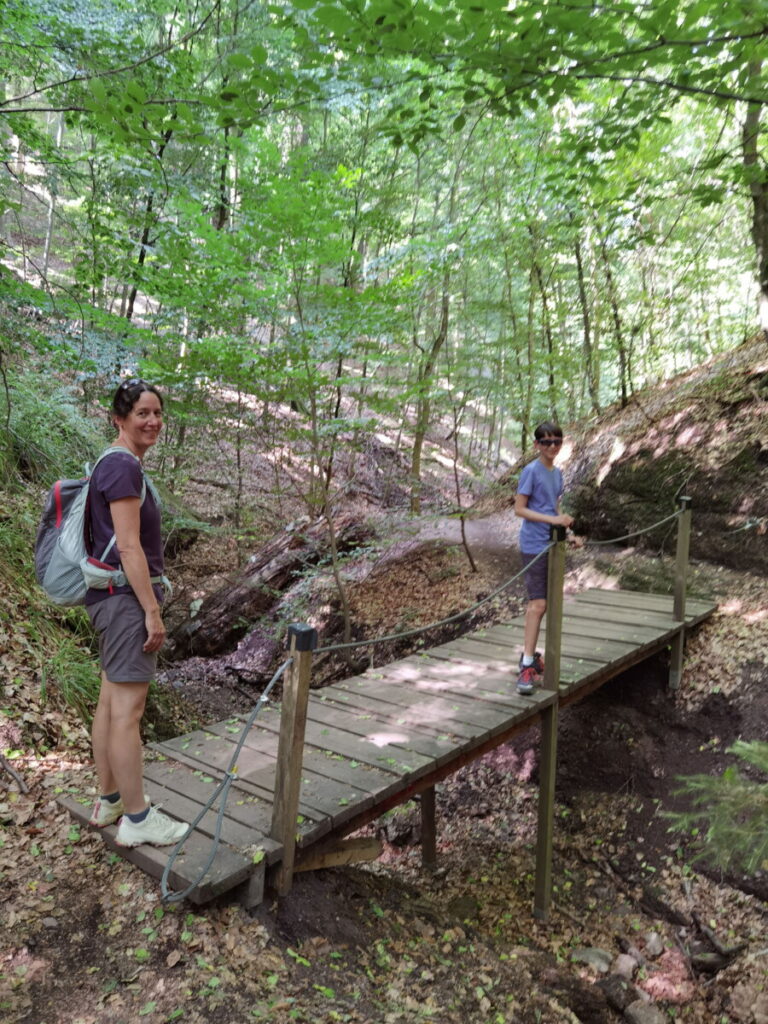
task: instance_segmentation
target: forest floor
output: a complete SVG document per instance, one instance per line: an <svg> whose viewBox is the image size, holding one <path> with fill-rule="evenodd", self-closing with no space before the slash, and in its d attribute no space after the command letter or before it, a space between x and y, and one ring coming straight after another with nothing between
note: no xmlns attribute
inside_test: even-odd
<svg viewBox="0 0 768 1024"><path fill-rule="evenodd" d="M692 568L692 591L715 596L720 610L689 641L683 687L668 693L662 659L648 661L563 713L560 726L553 909L546 923L532 918L538 735L534 729L470 765L438 787L438 871L429 874L421 866L416 805L400 808L370 827L385 840L383 857L371 865L299 875L289 896L246 911L225 901L203 907L162 904L157 883L106 850L97 832L78 829L56 804L56 795L82 780L90 755L85 730L71 715L41 703L39 688L23 671L24 651L2 635L19 671L9 675L4 698L16 711L18 756L9 763L28 793L6 773L0 782L0 877L3 890L0 948L0 1019L15 1024L156 1024L178 1020L195 1024L239 1024L246 1021L465 1024L598 1024L622 1020L616 971L633 973L634 995L650 1000L638 1021L681 1020L695 1024L768 1023L768 882L765 871L750 879L718 872L698 862L697 837L670 833L665 810L675 806L675 779L682 774L720 772L734 760L727 748L736 738L765 739L768 722L768 614L764 579L699 563ZM460 547L437 544L417 561L392 558L385 572L355 592L356 616L383 630L395 623L404 572L423 581L421 612L429 622L509 577L513 557L503 515L470 525L480 573L472 574ZM626 551L608 555L589 548L569 554L568 587L618 584L610 562L635 579L653 573L657 560ZM196 687L180 687L208 719L248 703L242 689ZM37 727L61 738L45 757L32 754L29 731ZM488 614L500 616L519 607L522 592L510 590ZM456 528L441 522L429 528L441 534Z"/></svg>

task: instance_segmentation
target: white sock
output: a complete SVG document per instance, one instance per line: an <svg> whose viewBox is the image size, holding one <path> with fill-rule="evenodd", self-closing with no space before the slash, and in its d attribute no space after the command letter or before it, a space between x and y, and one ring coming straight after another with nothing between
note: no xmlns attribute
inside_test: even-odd
<svg viewBox="0 0 768 1024"><path fill-rule="evenodd" d="M528 667L533 664L534 660L534 656L529 656L524 654L522 659L522 663L523 667Z"/></svg>

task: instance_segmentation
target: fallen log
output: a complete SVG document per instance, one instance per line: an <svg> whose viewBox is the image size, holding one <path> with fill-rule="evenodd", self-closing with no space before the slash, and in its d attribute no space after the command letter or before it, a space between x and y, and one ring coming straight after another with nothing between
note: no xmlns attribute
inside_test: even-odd
<svg viewBox="0 0 768 1024"><path fill-rule="evenodd" d="M319 563L330 551L328 524L323 518L291 532L285 531L275 536L236 571L232 581L205 598L195 615L185 620L170 633L167 653L171 660L195 656L213 656L230 652L241 638L278 603L284 591L308 568ZM343 552L366 538L369 531L359 519L346 512L333 520L338 551Z"/></svg>

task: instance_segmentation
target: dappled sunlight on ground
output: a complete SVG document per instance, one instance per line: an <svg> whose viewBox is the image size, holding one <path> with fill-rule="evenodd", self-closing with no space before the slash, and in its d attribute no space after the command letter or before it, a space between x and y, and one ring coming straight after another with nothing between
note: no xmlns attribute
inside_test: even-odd
<svg viewBox="0 0 768 1024"><path fill-rule="evenodd" d="M564 593L573 594L588 588L599 588L607 590L615 590L620 588L620 582L618 578L602 571L593 565L586 564L568 572L564 584Z"/></svg>
<svg viewBox="0 0 768 1024"><path fill-rule="evenodd" d="M731 598L723 602L719 607L720 614L727 616L738 616L742 618L744 622L750 625L754 625L768 620L768 607L764 606L755 608L738 598Z"/></svg>
<svg viewBox="0 0 768 1024"><path fill-rule="evenodd" d="M611 450L607 458L598 471L597 476L597 486L601 485L613 465L623 454L626 449L626 443L619 437L615 437L613 443Z"/></svg>

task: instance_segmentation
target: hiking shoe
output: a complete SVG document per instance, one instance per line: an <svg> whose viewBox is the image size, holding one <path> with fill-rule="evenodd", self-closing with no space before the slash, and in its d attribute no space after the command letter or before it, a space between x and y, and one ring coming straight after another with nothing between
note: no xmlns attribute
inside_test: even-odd
<svg viewBox="0 0 768 1024"><path fill-rule="evenodd" d="M521 668L517 682L517 692L523 695L528 695L533 693L536 683L540 681L540 677L536 673L533 665Z"/></svg>
<svg viewBox="0 0 768 1024"><path fill-rule="evenodd" d="M96 801L88 824L97 828L104 828L118 821L120 817L124 814L124 805L121 797L117 802L110 802L101 798ZM150 798L145 793L145 799L148 804L150 802Z"/></svg>
<svg viewBox="0 0 768 1024"><path fill-rule="evenodd" d="M532 666L536 673L541 678L543 678L544 672L544 661L541 652L536 651L534 655ZM523 655L520 655L519 668L522 672L523 666Z"/></svg>
<svg viewBox="0 0 768 1024"><path fill-rule="evenodd" d="M174 845L186 835L190 827L185 823L175 821L160 811L157 806L151 806L147 817L140 823L135 823L124 814L119 825L115 839L117 845L131 847L147 844L157 846Z"/></svg>
<svg viewBox="0 0 768 1024"><path fill-rule="evenodd" d="M124 807L122 797L115 802L110 802L99 797L94 805L91 816L89 820L89 824L97 828L103 828L116 822L124 814Z"/></svg>

